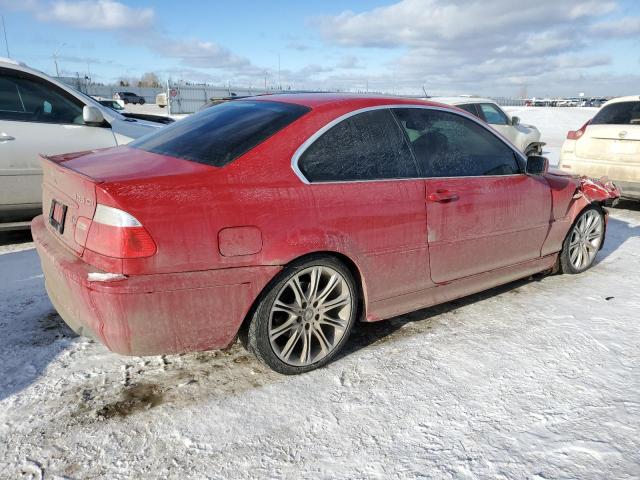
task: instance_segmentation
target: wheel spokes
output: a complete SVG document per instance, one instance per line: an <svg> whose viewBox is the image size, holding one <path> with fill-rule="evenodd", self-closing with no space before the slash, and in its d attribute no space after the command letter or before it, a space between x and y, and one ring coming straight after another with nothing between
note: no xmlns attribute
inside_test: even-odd
<svg viewBox="0 0 640 480"><path fill-rule="evenodd" d="M592 210L587 212L579 219L571 233L569 244L569 259L574 268L581 270L588 267L594 260L598 250L602 241L603 229L602 217L596 212Z"/></svg>
<svg viewBox="0 0 640 480"><path fill-rule="evenodd" d="M283 362L296 366L303 366L313 364L331 353L340 342L346 332L352 317L352 292L343 275L330 267L322 266L313 266L296 273L287 281L278 294L272 305L268 327L269 339L274 352Z"/></svg>

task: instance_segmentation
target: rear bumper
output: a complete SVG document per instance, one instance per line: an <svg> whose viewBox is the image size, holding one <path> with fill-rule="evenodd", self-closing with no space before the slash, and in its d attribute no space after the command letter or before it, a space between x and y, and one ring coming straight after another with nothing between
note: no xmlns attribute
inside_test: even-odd
<svg viewBox="0 0 640 480"><path fill-rule="evenodd" d="M628 165L623 163L612 161L586 159L581 157L576 156L574 151L570 151L562 150L558 167L560 171L570 174L581 175L593 178L600 178L605 177L611 181L620 189L621 197L625 198L640 199L640 166L636 165Z"/></svg>
<svg viewBox="0 0 640 480"><path fill-rule="evenodd" d="M87 264L64 247L46 227L42 215L33 220L31 229L43 269L47 293L60 316L75 332L98 339L114 352L127 355L152 355L224 348L233 341L254 300L267 283L282 268L278 266L263 266L165 274L132 276L113 281L89 281L89 273L96 272L95 267Z"/></svg>

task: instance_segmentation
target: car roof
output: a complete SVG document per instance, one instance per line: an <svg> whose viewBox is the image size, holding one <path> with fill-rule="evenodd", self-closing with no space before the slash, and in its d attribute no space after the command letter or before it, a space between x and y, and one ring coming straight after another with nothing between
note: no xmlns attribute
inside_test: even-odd
<svg viewBox="0 0 640 480"><path fill-rule="evenodd" d="M29 74L42 79L56 86L77 98L85 104L87 98L96 103L93 104L103 107L101 109L107 120L110 120L117 117L118 113L114 111L112 112L106 107L102 106L98 101L87 95L85 95L68 85L54 78L43 72L30 67L24 63L11 59L0 57L0 67L7 68L12 70Z"/></svg>
<svg viewBox="0 0 640 480"><path fill-rule="evenodd" d="M323 106L345 104L351 104L356 108L363 108L371 106L394 105L413 105L436 106L447 106L442 104L425 99L395 96L363 94L329 93L297 93L295 94L274 94L251 97L250 100L282 102L296 104L311 108L315 108Z"/></svg>
<svg viewBox="0 0 640 480"><path fill-rule="evenodd" d="M454 96L456 97L430 97L430 100L441 103L452 105L470 104L489 103L497 103L493 99L478 97Z"/></svg>
<svg viewBox="0 0 640 480"><path fill-rule="evenodd" d="M615 103L634 101L640 101L640 95L634 95L630 96L627 96L615 98L612 99L607 101L603 106Z"/></svg>

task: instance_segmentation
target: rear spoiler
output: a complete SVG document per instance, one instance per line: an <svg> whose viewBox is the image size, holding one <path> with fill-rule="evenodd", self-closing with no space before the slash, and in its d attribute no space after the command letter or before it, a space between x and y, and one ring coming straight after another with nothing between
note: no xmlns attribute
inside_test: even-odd
<svg viewBox="0 0 640 480"><path fill-rule="evenodd" d="M39 155L43 162L49 162L63 168L66 168L73 171L78 175L89 180L93 181L95 183L102 183L102 181L87 175L77 170L64 165L65 162L90 154L96 152L106 149L95 149L91 150L55 155L51 155L39 154Z"/></svg>

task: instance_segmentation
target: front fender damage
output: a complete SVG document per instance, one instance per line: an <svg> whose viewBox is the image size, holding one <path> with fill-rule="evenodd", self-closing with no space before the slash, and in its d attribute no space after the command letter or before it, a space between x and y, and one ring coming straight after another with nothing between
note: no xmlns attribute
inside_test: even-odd
<svg viewBox="0 0 640 480"><path fill-rule="evenodd" d="M615 206L619 200L620 196L620 190L609 180L605 177L598 180L584 176L579 178L579 183L573 196L574 199L584 198L587 203L596 203L602 206L609 207Z"/></svg>

